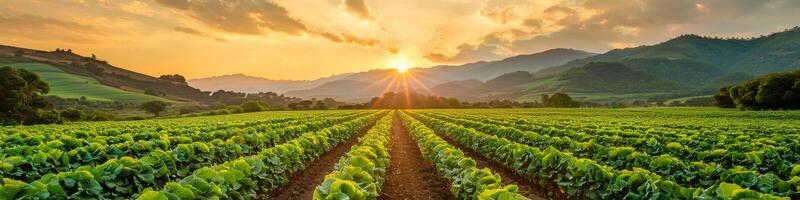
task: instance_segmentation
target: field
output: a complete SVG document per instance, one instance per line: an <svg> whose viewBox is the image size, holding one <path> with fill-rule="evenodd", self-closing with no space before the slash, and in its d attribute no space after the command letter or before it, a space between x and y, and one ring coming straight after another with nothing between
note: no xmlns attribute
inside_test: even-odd
<svg viewBox="0 0 800 200"><path fill-rule="evenodd" d="M141 93L132 92L100 84L97 80L88 77L70 74L50 65L39 63L13 63L11 64L2 64L1 66L9 66L28 70L38 74L44 81L48 83L50 87L50 92L46 95L52 95L64 98L73 98L77 99L81 97L85 97L89 100L108 101L120 100L125 101L145 101L158 100L172 102L166 99Z"/></svg>
<svg viewBox="0 0 800 200"><path fill-rule="evenodd" d="M480 109L281 111L199 117L135 121L77 123L58 125L0 127L0 199L360 199L781 199L798 198L800 182L800 112L775 111L755 112L702 108L637 108L633 109Z"/></svg>

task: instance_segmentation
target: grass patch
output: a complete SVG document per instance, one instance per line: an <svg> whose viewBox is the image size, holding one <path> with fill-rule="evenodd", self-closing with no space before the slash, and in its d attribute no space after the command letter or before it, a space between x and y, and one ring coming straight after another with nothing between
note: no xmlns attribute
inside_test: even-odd
<svg viewBox="0 0 800 200"><path fill-rule="evenodd" d="M39 63L11 63L9 64L3 64L0 66L8 66L16 68L29 70L39 75L44 81L48 83L50 87L50 91L47 95L57 96L63 98L75 98L86 97L87 100L106 101L135 101L139 102L156 100L169 102L173 101L158 97L124 90L99 83L96 79L89 77L70 74L50 65Z"/></svg>

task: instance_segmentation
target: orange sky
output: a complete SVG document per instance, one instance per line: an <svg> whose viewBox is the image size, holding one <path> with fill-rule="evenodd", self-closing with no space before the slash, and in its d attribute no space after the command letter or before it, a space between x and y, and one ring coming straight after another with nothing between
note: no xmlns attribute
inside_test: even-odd
<svg viewBox="0 0 800 200"><path fill-rule="evenodd" d="M0 0L0 44L47 50L68 48L85 55L93 53L115 65L151 75L178 73L190 78L239 73L279 79L313 79L334 74L389 67L395 62L424 67L439 64L456 64L481 60L493 60L514 55L532 53L552 48L573 48L602 53L611 49L651 44L686 33L726 36L752 36L778 31L798 25L800 1L786 0L745 1L727 0L661 0L657 1L603 0L306 0L17 0Z"/></svg>

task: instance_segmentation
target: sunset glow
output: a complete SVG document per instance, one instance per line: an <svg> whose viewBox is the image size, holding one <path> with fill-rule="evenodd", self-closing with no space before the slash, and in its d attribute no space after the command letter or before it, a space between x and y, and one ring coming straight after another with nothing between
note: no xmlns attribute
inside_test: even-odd
<svg viewBox="0 0 800 200"><path fill-rule="evenodd" d="M406 73L412 66L412 65L409 61L402 59L397 59L391 62L390 67L391 67L395 69L400 73Z"/></svg>
<svg viewBox="0 0 800 200"><path fill-rule="evenodd" d="M414 67L459 64L500 59L515 55L529 54L555 48L571 48L600 53L616 48L649 45L687 33L733 37L749 37L794 26L800 15L796 1L780 0L769 3L673 1L649 1L611 2L592 0L537 1L457 0L432 1L428 0L388 1L347 0L317 1L302 0L224 1L154 0L59 0L47 1L9 0L0 5L0 44L45 50L68 49L85 56L94 55L117 66L149 75L180 74L190 79L239 73L278 79L310 80L337 74L386 68L388 62L401 55L405 61L388 65L401 71ZM679 19L672 13L666 14L662 8L681 11ZM732 27L746 28L747 31L731 32ZM781 13L781 17L773 17L775 13ZM763 23L747 24L755 20Z"/></svg>

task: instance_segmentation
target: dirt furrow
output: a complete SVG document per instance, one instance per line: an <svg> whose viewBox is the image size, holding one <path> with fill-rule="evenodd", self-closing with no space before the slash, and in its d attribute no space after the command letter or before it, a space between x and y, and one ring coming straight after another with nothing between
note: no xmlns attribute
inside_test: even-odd
<svg viewBox="0 0 800 200"><path fill-rule="evenodd" d="M383 186L382 193L379 198L385 200L425 200L423 199L437 200L454 199L449 190L449 181L438 175L435 168L426 160L422 156L420 150L415 142L403 127L397 114L394 115L392 126L392 131L391 135L393 144L390 150L390 165L386 175L386 181Z"/></svg>
<svg viewBox="0 0 800 200"><path fill-rule="evenodd" d="M303 170L293 173L289 178L289 184L277 188L271 191L269 195L269 199L293 200L298 199L312 199L315 187L323 182L325 176L333 171L334 167L338 160L350 150L352 146L358 143L358 138L364 135L372 126L363 130L358 134L350 138L345 142L336 146L336 147L320 156L320 158L314 161Z"/></svg>

